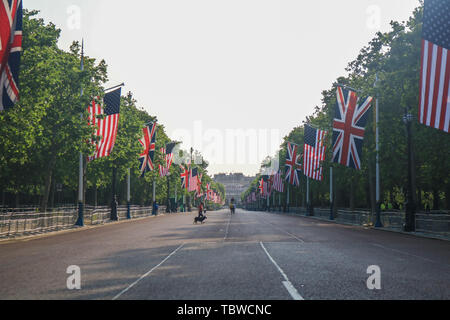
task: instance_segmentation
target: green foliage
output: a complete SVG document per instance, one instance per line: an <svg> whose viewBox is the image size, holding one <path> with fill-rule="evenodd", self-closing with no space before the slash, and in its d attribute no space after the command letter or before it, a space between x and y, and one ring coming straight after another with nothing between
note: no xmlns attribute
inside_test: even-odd
<svg viewBox="0 0 450 320"><path fill-rule="evenodd" d="M347 75L338 78L336 82L360 89L366 94L379 98L380 110L380 165L381 169L382 201L388 203L394 208L401 208L405 199L407 176L406 128L403 119L406 107L411 107L413 116L418 114L422 22L423 3L405 23L391 22L392 30L386 33L379 32L349 65L346 69ZM433 209L442 208L443 198L447 199L445 207L450 210L450 148L449 134L418 124L416 120L413 125L413 142L415 154L414 168L416 173L417 196L421 208L428 200L421 195L433 194ZM375 116L370 116L368 120L363 150L362 169L358 171L335 164L334 179L337 206L374 208L375 158ZM336 87L322 92L322 106L316 107L313 115L305 121L328 131L327 151L331 148L332 130L332 122L336 100ZM324 169L324 182L312 181L311 186L314 205L326 205L329 201L329 173L331 153L327 152L327 158L323 165ZM299 126L291 131L280 147L280 158L284 160L287 141L298 143L303 149L303 126ZM301 186L293 191L294 199L304 198L304 178ZM243 198L255 187L255 183L248 189ZM374 86L377 73L380 81Z"/></svg>
<svg viewBox="0 0 450 320"><path fill-rule="evenodd" d="M23 52L20 74L20 86L21 100L14 108L0 114L0 186L5 193L26 195L29 203L36 202L36 195L40 198L41 209L45 210L55 184L62 183L66 191L64 197L75 204L78 185L79 157L80 152L87 158L94 150L93 145L86 142L100 139L94 135L95 129L88 124L88 107L94 96L98 100L102 99L103 85L107 80L107 66L105 61L84 56L82 71L81 69L81 45L77 42L73 42L69 52L58 49L57 43L61 32L55 25L36 18L38 12L24 10L23 31L24 35ZM131 170L132 190L132 202L138 204L151 204L153 181L157 185L156 202L165 204L167 200L167 180L171 189L170 196L174 195L176 185L179 197L186 193L180 189L180 169L173 164L168 178L159 177L158 164L165 165L164 157L159 150L172 140L165 133L164 125L158 123L156 145L155 170L140 178L138 158L143 149L138 140L143 136L142 128L150 121L157 121L156 117L150 115L142 108L137 106L137 102L130 93L121 98L120 117L116 142L111 155L85 164L85 194L90 203L109 204L111 200L113 167L117 169L117 193L121 203L126 203L126 179L129 167ZM204 181L212 181L207 174L208 163L204 161L198 168L204 176ZM224 187L213 182L213 187L224 196Z"/></svg>

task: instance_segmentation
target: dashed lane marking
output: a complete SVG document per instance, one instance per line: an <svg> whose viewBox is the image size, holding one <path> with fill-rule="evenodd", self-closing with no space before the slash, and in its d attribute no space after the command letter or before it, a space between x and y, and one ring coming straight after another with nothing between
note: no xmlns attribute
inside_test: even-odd
<svg viewBox="0 0 450 320"><path fill-rule="evenodd" d="M292 284L289 280L287 276L284 272L279 266L269 253L262 242L260 242L260 244L262 248L265 252L268 257L269 257L270 261L274 264L285 280L285 281L282 282L288 292L294 300L304 300L304 298L299 294L297 290Z"/></svg>
<svg viewBox="0 0 450 320"><path fill-rule="evenodd" d="M112 300L116 300L134 286L139 282L150 274L159 267L165 262L173 255L182 248L185 244L186 243L183 243L175 250L171 253L162 261L157 265L150 270L139 278L139 279L134 282L129 286L114 297Z"/></svg>

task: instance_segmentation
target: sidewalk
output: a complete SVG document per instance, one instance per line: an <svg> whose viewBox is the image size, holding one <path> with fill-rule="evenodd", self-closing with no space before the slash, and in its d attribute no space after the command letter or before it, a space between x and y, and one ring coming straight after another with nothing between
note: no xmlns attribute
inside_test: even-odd
<svg viewBox="0 0 450 320"><path fill-rule="evenodd" d="M313 219L331 223L360 227L366 229L378 230L382 231L398 233L420 237L433 239L437 240L450 241L450 235L433 233L419 232L406 232L398 228L390 228L384 227L378 228L372 225L364 225L352 223L336 219L331 221L329 218L325 218L321 216L308 216L300 213L290 212L286 213L281 211L262 211L269 213L301 217Z"/></svg>

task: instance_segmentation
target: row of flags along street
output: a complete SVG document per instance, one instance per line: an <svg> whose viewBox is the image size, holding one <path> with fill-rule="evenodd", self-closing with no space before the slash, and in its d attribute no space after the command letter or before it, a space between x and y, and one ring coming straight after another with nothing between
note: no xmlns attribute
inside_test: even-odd
<svg viewBox="0 0 450 320"><path fill-rule="evenodd" d="M450 1L425 0L424 7L419 94L419 111L417 119L420 124L449 133L450 123L450 56L448 52L450 45ZM336 164L361 171L365 128L369 111L376 99L372 97L362 97L358 90L337 83L336 94L336 103L332 128L331 161ZM309 180L322 181L324 173L322 164L325 160L326 151L326 143L330 133L307 122L304 127L304 148L292 142L287 143L287 153L284 172L273 172L266 178L262 178L258 189L262 198L268 198L273 191L283 192L291 186L298 187L303 174L309 187ZM4 0L0 6L0 111L7 112L19 101L20 93L19 75L22 46L22 21L23 15L22 0ZM108 157L113 151L118 133L118 125L120 117L120 109L121 87L105 93L102 103L97 96L88 108L90 125L95 128L98 141L89 141L95 148L95 152L87 157L86 161L90 162L103 157ZM147 172L155 170L156 143L158 124L150 121L143 129L143 138L139 140L143 149L139 157L139 166L142 178ZM181 166L181 186L189 192L196 192L197 196L210 198L209 191L203 194L201 172L189 163L187 167ZM168 176L173 160L174 142L159 151L164 155L164 165L159 165L159 175L163 177ZM286 189L281 182L282 174L288 186ZM252 194L246 201L255 201ZM81 67L83 69L83 55Z"/></svg>

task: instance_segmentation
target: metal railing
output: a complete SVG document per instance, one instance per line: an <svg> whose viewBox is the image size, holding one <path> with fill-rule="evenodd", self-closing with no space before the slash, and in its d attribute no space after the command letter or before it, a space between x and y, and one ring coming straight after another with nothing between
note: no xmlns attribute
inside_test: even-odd
<svg viewBox="0 0 450 320"><path fill-rule="evenodd" d="M420 212L415 214L416 228L416 232L426 234L442 237L450 239L450 212L436 211L426 213ZM373 226L375 221L375 215L370 210L364 209L357 209L353 210L345 209L337 209L334 218L336 222L365 226ZM405 213L401 211L390 210L381 212L381 220L384 228L399 231L403 230L403 226L405 222ZM314 210L314 216L321 219L328 220L330 219L330 208L316 208ZM290 207L288 212L292 214L307 215L306 208L300 207ZM258 210L258 208L249 206L247 209L252 210ZM271 211L282 213L277 207L276 209Z"/></svg>
<svg viewBox="0 0 450 320"><path fill-rule="evenodd" d="M35 235L50 232L74 228L78 217L78 211L76 206L71 207L66 207L51 209L46 213L38 212L38 208L16 208L12 209L6 208L1 208L0 213L0 239L20 237L21 236ZM110 207L98 207L86 206L84 212L84 219L85 225L93 225L104 224L110 222ZM152 207L130 206L130 213L131 219L147 217L152 215ZM123 220L127 219L127 206L118 206L117 211L119 220ZM165 213L165 206L160 206L158 212Z"/></svg>

